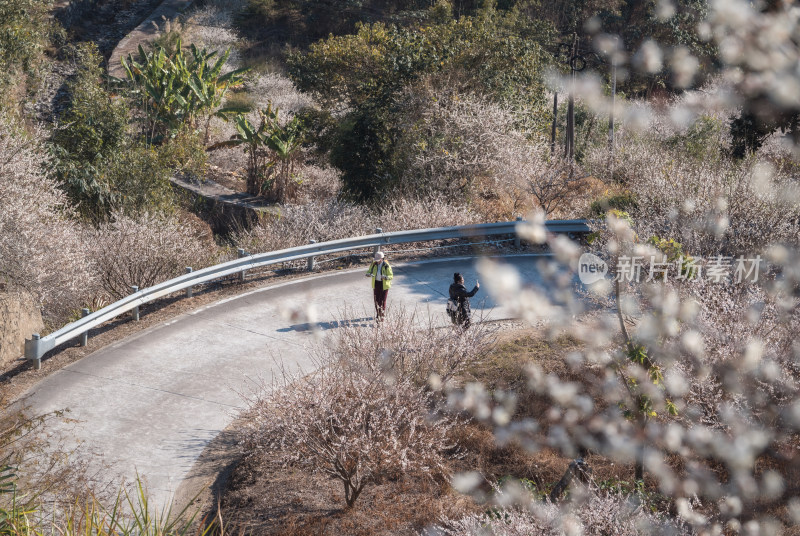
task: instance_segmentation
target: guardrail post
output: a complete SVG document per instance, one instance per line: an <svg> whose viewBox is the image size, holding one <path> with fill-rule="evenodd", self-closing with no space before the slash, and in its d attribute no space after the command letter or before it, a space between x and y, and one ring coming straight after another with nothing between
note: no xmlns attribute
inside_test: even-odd
<svg viewBox="0 0 800 536"><path fill-rule="evenodd" d="M25 356L28 360L33 361L33 363L35 370L40 370L41 366L40 339L41 338L39 333L33 333L30 341L29 339L25 341Z"/></svg>
<svg viewBox="0 0 800 536"><path fill-rule="evenodd" d="M310 271L314 271L315 265L315 256L309 256L307 260L307 271L312 272ZM317 241L313 239L309 239L309 244L315 244Z"/></svg>
<svg viewBox="0 0 800 536"><path fill-rule="evenodd" d="M87 331L83 332L81 336L80 344L83 348L84 347L88 345L88 329ZM87 317L90 313L90 309L88 308L82 308L82 317Z"/></svg>
<svg viewBox="0 0 800 536"><path fill-rule="evenodd" d="M239 258L243 258L247 256L247 254L245 250L241 248L238 248L238 254ZM243 269L240 274L240 281L244 283L246 276L246 270Z"/></svg>
<svg viewBox="0 0 800 536"><path fill-rule="evenodd" d="M132 317L134 321L139 321L140 319L140 312L139 307L138 305L133 308L132 313ZM131 286L132 294L134 294L138 292L140 287L136 286Z"/></svg>
<svg viewBox="0 0 800 536"><path fill-rule="evenodd" d="M190 299L193 295L193 288L194 287L190 286L186 288L186 297ZM193 269L192 268L187 266L185 270L186 270L187 275L188 274L192 273Z"/></svg>
<svg viewBox="0 0 800 536"><path fill-rule="evenodd" d="M374 254L380 252L381 248L380 244L374 247L373 255ZM375 234L381 234L383 233L382 228L376 228L375 230Z"/></svg>
<svg viewBox="0 0 800 536"><path fill-rule="evenodd" d="M521 247L521 242L518 234L515 231L515 237L514 244L517 249ZM523 218L521 216L517 216L516 219L517 222L521 222Z"/></svg>

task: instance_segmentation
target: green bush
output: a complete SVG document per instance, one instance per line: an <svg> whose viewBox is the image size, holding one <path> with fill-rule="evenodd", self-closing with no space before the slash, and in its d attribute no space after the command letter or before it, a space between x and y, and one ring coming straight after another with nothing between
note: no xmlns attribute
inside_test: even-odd
<svg viewBox="0 0 800 536"><path fill-rule="evenodd" d="M103 84L102 60L95 45L90 43L78 46L72 52L78 67L76 75L67 85L70 100L59 127L51 135L54 174L80 214L85 218L96 222L105 219L115 209L136 212L147 210L171 210L173 199L169 178L173 168L201 175L206 155L195 131L181 130L169 143L157 148L142 146L129 136L129 108L123 99L113 97Z"/></svg>
<svg viewBox="0 0 800 536"><path fill-rule="evenodd" d="M58 24L50 17L51 2L44 0L1 0L0 5L0 91L18 82L22 74L33 74L43 59L44 51L53 33L59 30ZM0 97L0 104L4 101L5 97Z"/></svg>
<svg viewBox="0 0 800 536"><path fill-rule="evenodd" d="M67 85L69 96L69 106L61 117L61 126L53 132L52 141L66 151L73 160L94 164L105 154L118 150L125 142L128 136L128 108L122 99L114 99L102 84L103 70L101 66L102 58L94 42L79 45L72 50L73 61L77 64L77 72Z"/></svg>
<svg viewBox="0 0 800 536"><path fill-rule="evenodd" d="M637 207L636 199L633 193L625 191L623 192L603 197L592 202L590 206L590 212L593 217L600 217L610 210L629 212Z"/></svg>
<svg viewBox="0 0 800 536"><path fill-rule="evenodd" d="M173 206L174 198L169 179L171 171L167 160L159 149L145 146L132 146L123 151L115 152L106 159L103 171L104 177L117 199L116 205L124 211L132 213L170 211Z"/></svg>
<svg viewBox="0 0 800 536"><path fill-rule="evenodd" d="M320 39L324 39L330 35L342 35L354 32L358 23L388 21L403 24L422 20L428 17L426 10L431 4L431 0L340 0L333 2L326 0L248 0L247 4L236 20L239 30L245 35L258 41L270 40L304 47ZM460 4L477 5L477 0L471 0Z"/></svg>
<svg viewBox="0 0 800 536"><path fill-rule="evenodd" d="M534 37L547 32L536 24L527 24L528 35L520 31L521 19L513 14L486 12L478 16L413 28L406 28L382 24L360 25L356 34L329 38L312 45L307 53L294 53L287 58L289 74L300 89L312 93L329 111L348 107L351 111L344 119L331 142L331 160L342 171L345 192L356 199L369 200L395 187L400 179L394 149L397 139L404 132L402 126L414 120L406 117L408 110L401 103L404 90L428 77L446 79L451 87L460 92L478 94L518 110L528 129L547 129L548 115L542 76L548 58Z"/></svg>
<svg viewBox="0 0 800 536"><path fill-rule="evenodd" d="M289 74L301 90L311 92L327 105L348 104L356 107L368 101L387 106L395 94L408 84L425 75L449 72L464 91L486 94L497 100L529 107L543 106L544 92L542 73L547 57L535 39L518 37L517 18L494 14L423 27L403 28L381 24L360 25L357 34L330 38L312 45L307 53L294 53L287 59Z"/></svg>
<svg viewBox="0 0 800 536"><path fill-rule="evenodd" d="M81 215L88 219L102 218L120 201L104 171L108 156L123 151L128 139L128 108L123 100L114 100L102 84L102 59L95 45L90 43L75 47L71 52L78 67L74 78L68 82L69 105L61 117L61 123L54 131L51 137L53 148L55 176Z"/></svg>
<svg viewBox="0 0 800 536"><path fill-rule="evenodd" d="M666 143L668 147L680 150L682 154L703 161L719 161L724 155L723 151L727 143L723 140L726 136L726 126L721 119L708 116L701 116L686 130L667 139Z"/></svg>
<svg viewBox="0 0 800 536"><path fill-rule="evenodd" d="M163 163L169 170L198 178L204 178L207 160L206 148L202 134L189 128L183 128L177 132L175 136L158 148L159 157Z"/></svg>

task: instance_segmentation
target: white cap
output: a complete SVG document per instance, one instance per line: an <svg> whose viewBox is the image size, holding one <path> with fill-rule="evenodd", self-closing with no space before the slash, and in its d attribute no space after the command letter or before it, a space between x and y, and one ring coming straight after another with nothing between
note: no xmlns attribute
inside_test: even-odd
<svg viewBox="0 0 800 536"><path fill-rule="evenodd" d="M380 251L379 251L374 254L374 260L379 261L377 260L382 260L384 257L384 253Z"/></svg>

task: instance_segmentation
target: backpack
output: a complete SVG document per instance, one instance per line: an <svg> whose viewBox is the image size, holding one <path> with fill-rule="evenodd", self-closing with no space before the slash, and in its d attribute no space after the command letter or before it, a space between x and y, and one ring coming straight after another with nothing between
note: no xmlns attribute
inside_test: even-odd
<svg viewBox="0 0 800 536"><path fill-rule="evenodd" d="M447 302L446 309L448 315L453 323L457 323L458 303L454 299L450 298Z"/></svg>

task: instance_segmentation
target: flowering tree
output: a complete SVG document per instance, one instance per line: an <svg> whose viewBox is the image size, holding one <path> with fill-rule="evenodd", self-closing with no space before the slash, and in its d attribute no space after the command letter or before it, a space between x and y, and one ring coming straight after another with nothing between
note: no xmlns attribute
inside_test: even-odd
<svg viewBox="0 0 800 536"><path fill-rule="evenodd" d="M309 375L284 373L282 380L271 389L263 389L249 404L243 441L246 452L258 454L259 450L269 448L282 452L285 461L302 465L342 482L347 507L351 507L367 485L404 474L446 475L444 451L453 447L449 432L458 421L450 415L433 415L436 399L428 384L439 386L454 374L479 361L489 346L491 329L478 326L461 339L450 330L436 329L431 319L426 322L415 314L401 311L387 317L387 323L379 327L350 326L345 319L328 345L317 347L314 357L319 370Z"/></svg>
<svg viewBox="0 0 800 536"><path fill-rule="evenodd" d="M10 290L23 290L34 296L37 304L43 307L46 321L53 321L68 314L79 304L84 292L91 289L95 280L82 243L83 230L73 219L66 196L42 168L49 161L46 152L38 140L41 136L30 136L8 115L0 113L0 282Z"/></svg>
<svg viewBox="0 0 800 536"><path fill-rule="evenodd" d="M573 379L545 373L533 362L528 368L527 389L550 402L544 415L513 419L516 407L504 397L472 385L468 391L450 389L449 397L456 407L472 411L504 438L512 437L532 449L547 446L571 458L589 453L612 460L641 479L641 493L656 492L667 498L678 529L706 533L735 532L775 534L800 522L800 503L797 444L800 433L800 348L797 337L800 320L800 218L800 198L791 137L766 140L762 149L739 160L734 140L712 125L727 125L744 110L760 109L764 118L785 116L800 109L796 94L786 89L800 84L794 65L800 53L795 36L800 10L787 4L755 5L741 1L709 2L707 16L700 24L701 38L720 48L721 75L710 87L687 93L658 110L646 102L615 103L614 113L624 126L613 153L605 146L586 151L586 168L629 196L628 213L616 212L600 226L595 240L583 247L563 237L548 236L540 220L522 228L522 237L550 247L555 257L539 266L550 292L523 287L513 269L484 260L480 270L487 289L525 319L547 321L555 333L566 330L585 344L584 348L565 357ZM552 525L547 508L518 490L513 499L497 500L520 504L522 510L501 512L502 521L467 519L443 525L454 534L479 534L479 526L494 534L545 533ZM632 58L620 48L610 48L616 64L655 73L667 64L681 85L689 86L700 64L687 49L663 50L650 40ZM580 98L599 113L608 113L612 106L593 73L577 78L572 86ZM600 257L601 276L575 294L575 279L564 277L564 271L583 276L581 256L588 251ZM591 505L598 493L576 493L557 515L558 526L576 522L575 515ZM596 35L599 51L609 35ZM660 532L652 524L641 531Z"/></svg>

